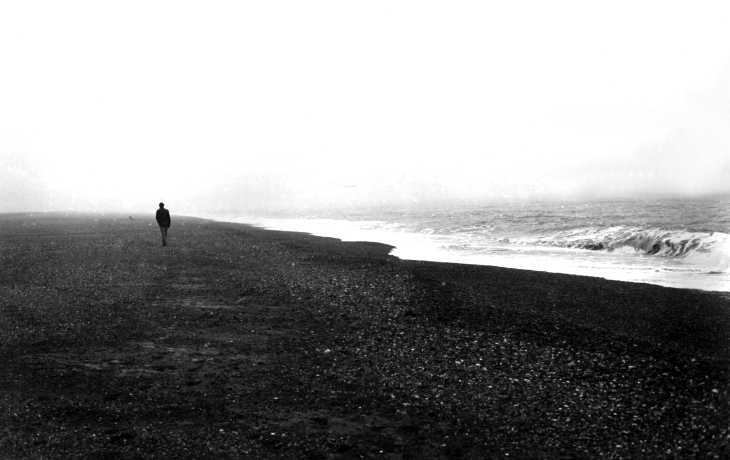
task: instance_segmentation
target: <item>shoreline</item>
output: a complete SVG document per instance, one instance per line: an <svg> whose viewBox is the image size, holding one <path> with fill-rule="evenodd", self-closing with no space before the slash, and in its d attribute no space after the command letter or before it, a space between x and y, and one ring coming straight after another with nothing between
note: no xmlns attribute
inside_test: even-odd
<svg viewBox="0 0 730 460"><path fill-rule="evenodd" d="M0 319L5 326L0 351L6 365L0 370L0 452L15 458L86 456L102 457L337 458L388 456L395 458L598 456L728 456L730 405L730 298L727 294L496 267L401 260L389 255L390 245L352 242L195 218L173 217L168 247L161 248L152 216L0 215Z"/></svg>
<svg viewBox="0 0 730 460"><path fill-rule="evenodd" d="M584 276L624 282L648 284L672 288L697 290L711 292L730 293L730 287L727 283L725 271L710 271L701 273L692 271L675 272L674 268L657 265L653 268L629 265L625 266L627 260L619 259L610 261L602 259L612 256L612 252L597 254L592 251L550 247L532 248L535 253L527 257L519 252L509 251L502 254L479 255L470 251L453 251L441 248L439 243L432 239L432 235L380 229L385 222L372 220L359 221L319 218L283 218L275 219L250 217L205 217L215 221L251 225L264 230L299 232L319 237L338 239L345 242L373 242L392 246L391 255L405 261L420 261L485 266L579 276ZM724 275L723 279L715 279L719 275ZM645 269L634 272L638 268Z"/></svg>

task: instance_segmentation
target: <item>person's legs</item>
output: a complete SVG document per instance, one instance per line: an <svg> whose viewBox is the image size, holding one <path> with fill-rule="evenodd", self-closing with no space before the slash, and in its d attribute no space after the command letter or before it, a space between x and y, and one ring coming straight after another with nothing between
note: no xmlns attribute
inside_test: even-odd
<svg viewBox="0 0 730 460"><path fill-rule="evenodd" d="M160 226L161 233L162 239L162 245L165 246L167 245L167 233L168 227Z"/></svg>

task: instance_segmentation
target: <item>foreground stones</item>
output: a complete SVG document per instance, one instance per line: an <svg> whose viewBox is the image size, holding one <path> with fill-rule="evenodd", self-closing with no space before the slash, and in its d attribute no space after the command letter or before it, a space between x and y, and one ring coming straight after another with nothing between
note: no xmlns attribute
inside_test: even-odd
<svg viewBox="0 0 730 460"><path fill-rule="evenodd" d="M157 248L157 233L140 218L112 217L8 216L0 220L0 289L0 358L0 451L10 457L123 457L236 458L244 457L335 458L371 457L414 458L509 456L723 457L728 455L728 349L730 302L720 295L574 277L480 267L400 262L387 256L388 248L179 218L167 248Z"/></svg>

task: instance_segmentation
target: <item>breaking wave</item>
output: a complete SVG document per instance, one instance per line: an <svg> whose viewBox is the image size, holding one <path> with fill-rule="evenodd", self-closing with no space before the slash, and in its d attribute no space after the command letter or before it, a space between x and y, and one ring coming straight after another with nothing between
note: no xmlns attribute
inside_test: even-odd
<svg viewBox="0 0 730 460"><path fill-rule="evenodd" d="M565 230L545 235L514 239L511 243L581 249L597 251L612 251L624 248L632 249L639 253L664 257L686 257L692 254L709 254L715 251L727 254L730 247L730 235L722 232L698 232L669 230L658 228L645 228L621 226L601 229L590 227Z"/></svg>

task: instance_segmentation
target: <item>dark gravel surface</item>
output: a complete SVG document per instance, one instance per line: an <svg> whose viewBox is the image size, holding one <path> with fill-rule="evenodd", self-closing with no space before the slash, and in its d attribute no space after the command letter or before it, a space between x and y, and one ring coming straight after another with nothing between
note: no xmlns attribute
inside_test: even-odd
<svg viewBox="0 0 730 460"><path fill-rule="evenodd" d="M673 289L581 277L487 267L400 261L387 255L389 248L380 244L355 243L194 219L174 219L168 247L159 247L158 231L151 217L59 215L0 215L0 458L428 458L551 457L730 458L730 409L728 405L730 349L730 297L725 294Z"/></svg>

